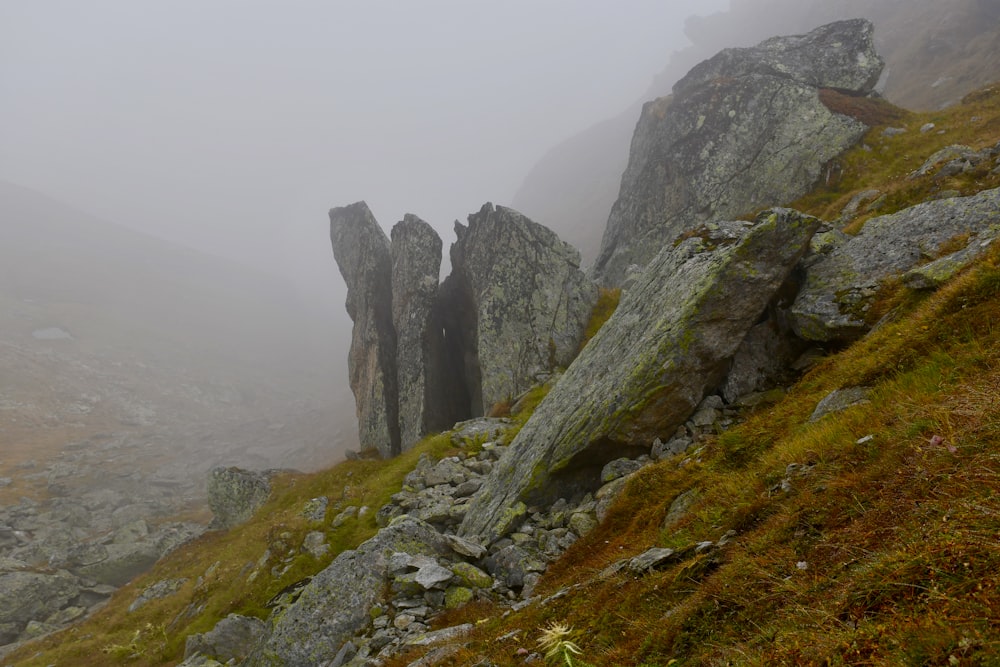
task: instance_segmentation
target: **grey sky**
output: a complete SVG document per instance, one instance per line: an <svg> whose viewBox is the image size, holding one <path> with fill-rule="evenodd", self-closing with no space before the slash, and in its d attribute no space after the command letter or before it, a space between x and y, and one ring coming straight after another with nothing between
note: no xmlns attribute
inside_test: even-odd
<svg viewBox="0 0 1000 667"><path fill-rule="evenodd" d="M488 200L505 204L534 163L549 146L622 109L644 93L653 76L683 44L683 17L725 8L727 0L516 0L326 1L177 0L154 2L135 0L0 0L0 179L27 186L114 221L300 278L336 275L326 235L325 209L365 198L385 228L412 211L443 231Z"/></svg>

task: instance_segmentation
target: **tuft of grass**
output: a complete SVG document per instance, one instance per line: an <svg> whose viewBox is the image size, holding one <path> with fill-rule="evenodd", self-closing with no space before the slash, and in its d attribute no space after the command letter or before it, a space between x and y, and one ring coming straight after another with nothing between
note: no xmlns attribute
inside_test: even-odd
<svg viewBox="0 0 1000 667"><path fill-rule="evenodd" d="M857 215L843 230L856 234L871 217L895 212L952 190L966 196L1000 186L1000 175L991 173L994 164L987 162L971 172L941 179L931 175L911 180L908 176L920 167L932 154L948 145L963 144L976 150L996 144L1000 139L1000 85L994 84L969 94L961 104L934 112L906 113L897 117L885 110L886 115L869 117L872 127L860 144L835 160L826 172L831 176L789 206L829 221L835 221L852 198L869 189L877 189L880 195L875 201L861 207ZM841 94L823 93L826 104L843 105L868 103ZM891 125L906 130L901 134L886 136L883 131ZM920 132L921 128L930 122L935 126L930 132Z"/></svg>
<svg viewBox="0 0 1000 667"><path fill-rule="evenodd" d="M621 295L621 290L617 288L599 288L598 300L593 308L580 345L580 350L582 350L614 313L619 303Z"/></svg>

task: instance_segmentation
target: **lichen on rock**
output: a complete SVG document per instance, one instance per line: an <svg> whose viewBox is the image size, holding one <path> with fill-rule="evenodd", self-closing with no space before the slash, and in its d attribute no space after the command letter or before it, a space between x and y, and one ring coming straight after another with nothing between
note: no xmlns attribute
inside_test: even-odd
<svg viewBox="0 0 1000 667"><path fill-rule="evenodd" d="M830 87L855 96L871 93L883 66L872 42L873 26L866 20L840 21L817 29L807 35L773 38L751 48L727 49L699 65L674 86L672 97L647 103L638 122L632 143L629 164L623 176L619 197L611 212L593 275L601 285L621 286L630 265L647 265L666 241L709 220L732 218L761 208L787 203L804 194L819 178L825 164L858 141L867 129L862 122L829 110L820 99L819 90Z"/></svg>
<svg viewBox="0 0 1000 667"><path fill-rule="evenodd" d="M728 361L804 252L820 220L788 209L774 209L763 214L754 222L722 222L705 226L704 237L692 237L664 248L648 267L634 287L626 293L614 315L575 360L510 445L512 451L499 462L471 504L459 534L485 541L496 539L513 526L507 515L520 502L542 502L580 490L598 488L603 465L634 450L645 453L656 435L670 436L692 413L705 396L723 380Z"/></svg>

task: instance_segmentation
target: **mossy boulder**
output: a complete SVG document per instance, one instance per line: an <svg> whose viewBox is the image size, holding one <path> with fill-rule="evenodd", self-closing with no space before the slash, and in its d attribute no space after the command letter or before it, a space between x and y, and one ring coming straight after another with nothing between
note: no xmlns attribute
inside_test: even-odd
<svg viewBox="0 0 1000 667"><path fill-rule="evenodd" d="M665 248L644 271L640 280L626 293L614 315L585 348L527 422L472 501L459 533L482 541L493 540L517 527L509 515L519 503L542 503L600 487L600 473L606 462L633 453L648 452L654 437L671 435L693 412L708 392L719 386L741 342L803 254L820 220L788 209L772 209L753 222L723 222L707 226L702 233Z"/></svg>
<svg viewBox="0 0 1000 667"><path fill-rule="evenodd" d="M492 585L493 581L490 575L473 565L465 562L454 563L451 569L463 586L474 588L482 588L487 589Z"/></svg>
<svg viewBox="0 0 1000 667"><path fill-rule="evenodd" d="M464 605L471 601L474 597L474 593L472 589L465 587L454 586L448 588L445 593L445 609L453 609Z"/></svg>

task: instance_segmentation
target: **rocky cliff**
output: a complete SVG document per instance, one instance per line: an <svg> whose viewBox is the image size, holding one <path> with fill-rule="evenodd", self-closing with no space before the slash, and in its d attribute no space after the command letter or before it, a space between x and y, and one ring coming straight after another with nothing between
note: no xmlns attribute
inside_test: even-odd
<svg viewBox="0 0 1000 667"><path fill-rule="evenodd" d="M452 274L438 286L442 243L435 231L416 216L408 215L392 229L391 244L363 202L329 211L335 258L348 287L347 311L355 323L349 360L351 385L357 401L361 447L389 457L409 448L426 433L451 427L456 421L486 414L494 405L509 403L545 375L568 364L579 347L583 331L596 298L596 289L581 271L579 253L547 229L512 210L487 204L478 213L470 215L468 227L456 223L457 240L451 248Z"/></svg>
<svg viewBox="0 0 1000 667"><path fill-rule="evenodd" d="M593 272L600 284L619 286L625 281L630 265L645 266L663 244L681 232L709 220L727 219L767 206L782 204L803 194L817 181L825 164L855 143L868 128L861 122L830 110L821 99L820 90L831 89L857 97L872 93L883 65L873 46L873 27L868 21L856 20L829 24L806 35L771 39L749 49L727 49L697 66L674 86L674 96L647 103L638 124L619 196L611 212Z"/></svg>

